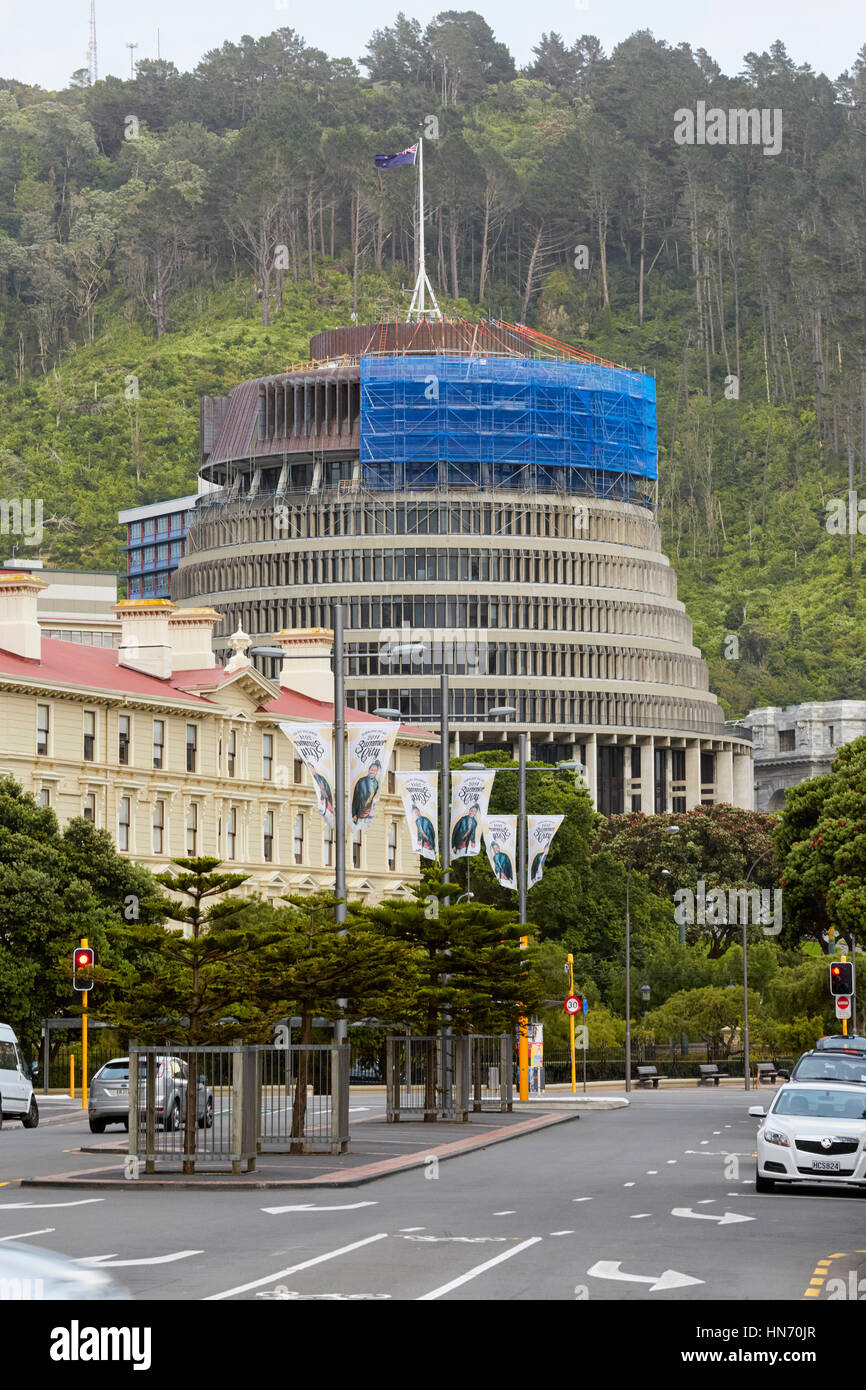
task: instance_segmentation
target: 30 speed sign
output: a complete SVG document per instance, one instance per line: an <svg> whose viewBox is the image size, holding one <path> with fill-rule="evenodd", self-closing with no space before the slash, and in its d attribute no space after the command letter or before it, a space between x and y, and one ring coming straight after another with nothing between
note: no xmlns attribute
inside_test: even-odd
<svg viewBox="0 0 866 1390"><path fill-rule="evenodd" d="M564 1009L567 1014L573 1015L582 1011L582 1000L581 996L571 995L564 1000Z"/></svg>

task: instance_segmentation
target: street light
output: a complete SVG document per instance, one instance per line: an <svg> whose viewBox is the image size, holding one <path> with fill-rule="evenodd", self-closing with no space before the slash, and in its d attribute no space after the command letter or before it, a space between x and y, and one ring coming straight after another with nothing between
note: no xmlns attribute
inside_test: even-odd
<svg viewBox="0 0 866 1390"><path fill-rule="evenodd" d="M625 988L626 992L625 1009L626 1016L625 1057L625 1089L628 1094L631 1090L631 988L630 963L630 881L634 852L633 848L627 859L626 904L625 973ZM677 825L662 827L663 834L679 834L681 828Z"/></svg>
<svg viewBox="0 0 866 1390"><path fill-rule="evenodd" d="M750 1056L749 1033L748 984L747 939L747 923L748 913L744 906L742 930L743 970L744 1000L744 1026L743 1031L744 1053L744 1087L746 1091L750 1090ZM754 862L747 873L745 882L747 885L754 870L762 860L773 853L773 847L766 849Z"/></svg>
<svg viewBox="0 0 866 1390"><path fill-rule="evenodd" d="M651 995L651 986L646 982L640 986L640 992L645 1009L648 1006Z"/></svg>

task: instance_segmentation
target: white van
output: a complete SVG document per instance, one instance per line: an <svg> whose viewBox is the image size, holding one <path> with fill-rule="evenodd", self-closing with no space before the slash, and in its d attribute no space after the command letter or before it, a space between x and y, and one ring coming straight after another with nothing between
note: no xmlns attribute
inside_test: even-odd
<svg viewBox="0 0 866 1390"><path fill-rule="evenodd" d="M39 1113L31 1082L22 1059L17 1038L12 1029L7 1025L0 1023L0 1128L4 1118L21 1120L25 1128L34 1128L38 1125Z"/></svg>

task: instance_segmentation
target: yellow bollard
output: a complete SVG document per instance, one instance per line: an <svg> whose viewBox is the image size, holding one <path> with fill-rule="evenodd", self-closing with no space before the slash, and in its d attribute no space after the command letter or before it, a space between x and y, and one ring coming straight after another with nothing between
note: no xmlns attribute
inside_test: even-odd
<svg viewBox="0 0 866 1390"><path fill-rule="evenodd" d="M70 1096L73 1100L75 1097L75 1060L74 1055L70 1055L69 1059L70 1067Z"/></svg>

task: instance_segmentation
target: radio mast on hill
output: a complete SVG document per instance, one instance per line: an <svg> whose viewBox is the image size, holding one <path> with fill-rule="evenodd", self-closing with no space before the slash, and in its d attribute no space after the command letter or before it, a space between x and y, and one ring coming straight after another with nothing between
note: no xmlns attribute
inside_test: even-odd
<svg viewBox="0 0 866 1390"><path fill-rule="evenodd" d="M89 82L92 87L98 79L98 67L95 10L95 0L91 0L90 7L90 27L88 54Z"/></svg>

